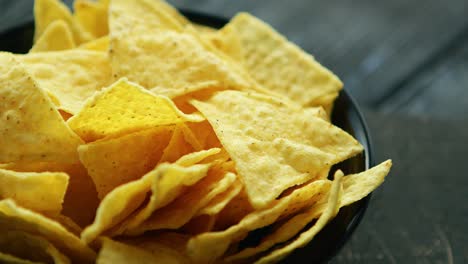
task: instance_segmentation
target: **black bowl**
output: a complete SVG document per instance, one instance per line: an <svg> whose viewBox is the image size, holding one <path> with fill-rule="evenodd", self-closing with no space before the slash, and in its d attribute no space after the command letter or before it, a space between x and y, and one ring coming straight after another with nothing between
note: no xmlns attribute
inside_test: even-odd
<svg viewBox="0 0 468 264"><path fill-rule="evenodd" d="M370 195L363 199L341 209L337 216L315 237L313 241L303 248L298 249L283 262L287 263L324 263L328 261L337 254L344 244L350 237L360 222L364 214L370 199ZM351 97L346 90L342 90L335 103L332 115L332 123L340 127L355 137L364 147L364 152L361 154L334 166L333 171L337 169L343 170L345 174L361 172L373 166L371 142L367 127L355 101ZM30 22L12 29L5 33L0 35L0 51L8 51L16 53L26 53L31 47L34 30L34 24ZM183 14L196 23L216 28L220 28L227 23L227 19L182 9Z"/></svg>

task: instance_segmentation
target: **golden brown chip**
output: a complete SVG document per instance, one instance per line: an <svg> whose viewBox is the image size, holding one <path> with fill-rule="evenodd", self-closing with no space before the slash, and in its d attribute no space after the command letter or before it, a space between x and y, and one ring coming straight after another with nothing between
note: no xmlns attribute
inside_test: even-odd
<svg viewBox="0 0 468 264"><path fill-rule="evenodd" d="M355 155L362 150L362 146L346 132L319 118L314 117L296 108L292 108L276 99L258 94L235 91L223 91L217 93L207 101L194 101L193 105L204 115L213 127L219 139L232 159L236 164L236 168L245 186L250 201L255 208L261 208L266 206L288 188L315 178L321 170Z"/></svg>
<svg viewBox="0 0 468 264"><path fill-rule="evenodd" d="M84 145L79 146L78 150L81 161L86 168L94 183L100 199L103 199L105 195L115 188L120 185L140 178L145 174L154 168L161 158L172 134L174 128L170 126L162 126L125 135L120 137L100 140Z"/></svg>
<svg viewBox="0 0 468 264"><path fill-rule="evenodd" d="M242 183L238 180L236 180L226 191L219 194L215 197L205 206L200 210L197 213L197 215L216 215L220 213L226 206L231 200L239 194L243 187Z"/></svg>
<svg viewBox="0 0 468 264"><path fill-rule="evenodd" d="M67 24L62 20L55 20L47 26L44 32L34 44L30 51L31 52L57 51L71 49L76 46L73 37L71 30Z"/></svg>
<svg viewBox="0 0 468 264"><path fill-rule="evenodd" d="M173 134L166 148L164 150L160 162L174 162L184 155L194 152L194 148L193 145L186 141L186 134L191 131L183 131L188 129L183 123L176 126ZM200 148L197 149L200 150Z"/></svg>
<svg viewBox="0 0 468 264"><path fill-rule="evenodd" d="M227 28L234 27L240 38L244 64L248 71L255 80L267 89L287 96L305 106L328 106L337 96L339 91L342 87L342 83L335 75L315 61L313 57L305 52L297 46L287 40L268 25L256 18L246 13L241 13L236 16L228 23Z"/></svg>
<svg viewBox="0 0 468 264"><path fill-rule="evenodd" d="M0 105L0 113L2 113L0 120L0 162L24 162L43 161L74 162L78 162L77 146L82 143L81 139L67 126L46 93L39 86L21 63L16 60L14 56L8 53L0 53L0 97L3 101Z"/></svg>

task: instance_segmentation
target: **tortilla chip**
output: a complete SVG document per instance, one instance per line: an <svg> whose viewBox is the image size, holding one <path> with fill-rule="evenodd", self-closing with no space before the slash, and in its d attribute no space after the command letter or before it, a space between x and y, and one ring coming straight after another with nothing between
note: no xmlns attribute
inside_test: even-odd
<svg viewBox="0 0 468 264"><path fill-rule="evenodd" d="M231 243L242 240L250 231L269 225L282 218L292 214L304 208L310 207L320 200L329 190L331 183L327 180L320 180L304 186L304 187L296 190L289 195L273 202L266 208L253 212L246 216L237 224L225 230L214 232L203 233L190 239L187 246L189 256L197 262L208 263L215 261L225 253Z"/></svg>
<svg viewBox="0 0 468 264"><path fill-rule="evenodd" d="M181 157L194 151L193 145L186 141L186 134L191 131L182 123L177 125L173 134L167 146L164 150L160 162L174 162Z"/></svg>
<svg viewBox="0 0 468 264"><path fill-rule="evenodd" d="M179 229L183 232L187 234L196 235L201 233L208 232L212 231L215 225L216 219L216 215L209 215L203 214L205 215L200 215L196 216L193 218L187 223L182 227Z"/></svg>
<svg viewBox="0 0 468 264"><path fill-rule="evenodd" d="M83 30L83 29L79 24L75 22L70 11L66 5L62 2L58 0L35 0L34 3L35 30L34 40L37 41L43 33L48 26L53 22L57 20L64 20L73 32L74 39L77 44L91 40L91 35Z"/></svg>
<svg viewBox="0 0 468 264"><path fill-rule="evenodd" d="M209 34L206 33L201 36L212 43L215 47L238 63L243 65L244 55L242 49L242 45L240 37L236 29L232 26L228 25L217 31L213 31L213 33Z"/></svg>
<svg viewBox="0 0 468 264"><path fill-rule="evenodd" d="M33 53L18 57L19 60L24 63L26 68L34 77L37 81L40 87L49 91L59 100L59 108L75 115L83 106L85 100L110 83L111 72L108 58L106 53L79 49L74 50L40 53Z"/></svg>
<svg viewBox="0 0 468 264"><path fill-rule="evenodd" d="M108 22L108 14L109 2L108 0L104 1L74 0L74 17L85 31L91 35L95 38L98 38L106 35L109 33Z"/></svg>
<svg viewBox="0 0 468 264"><path fill-rule="evenodd" d="M273 91L287 96L304 106L324 106L328 105L337 97L338 93L342 87L342 82L331 72L322 66L310 55L291 42L288 41L268 25L256 18L246 13L240 13L231 20L226 27L232 27L236 30L241 41L241 48L244 60L244 64L248 71L256 81L266 88Z"/></svg>
<svg viewBox="0 0 468 264"><path fill-rule="evenodd" d="M312 220L318 218L326 209L329 203L317 205L295 216L282 225L273 232L262 239L261 243L255 247L245 249L238 253L225 259L228 262L233 261L237 261L251 257L259 253L267 250L277 244L287 241L293 237L309 224ZM384 178L388 173L391 165L391 161L387 161L375 167L363 172L356 174L344 176L342 180L343 189L341 198L339 202L339 208L349 205L363 198L378 187L382 183Z"/></svg>
<svg viewBox="0 0 468 264"><path fill-rule="evenodd" d="M330 220L337 214L339 210L339 206L342 193L342 178L343 174L341 171L337 171L334 176L334 180L329 193L328 198L325 209L314 225L308 230L300 234L298 238L293 241L285 246L274 250L263 257L259 260L255 262L259 264L264 263L274 263L278 262L283 259L297 248L303 247L309 243L313 239L317 233L321 231Z"/></svg>
<svg viewBox="0 0 468 264"><path fill-rule="evenodd" d="M315 118L298 109L283 105L276 99L257 94L234 91L223 91L217 93L205 102L193 101L193 105L204 115L213 127L219 139L232 159L236 164L236 168L244 184L251 203L256 208L261 208L266 206L288 188L315 178L321 170L355 155L362 151L362 147L354 138L344 131L319 118Z"/></svg>
<svg viewBox="0 0 468 264"><path fill-rule="evenodd" d="M99 206L95 220L92 225L88 226L81 235L81 239L87 243L89 243L96 239L99 235L118 225L143 204L149 191L155 188L157 192L153 193L149 203L153 205L161 207L169 203L177 197L181 192L184 186L193 184L206 175L209 165L205 164L186 167L182 167L178 165L165 163L159 165L153 170L141 178L137 180L124 184L116 188L106 195ZM195 153L191 153L189 160L196 160ZM208 154L204 152L197 155L204 156ZM115 234L119 231L111 231Z"/></svg>
<svg viewBox="0 0 468 264"><path fill-rule="evenodd" d="M44 172L40 173L32 172L18 172L0 169L0 197L4 198L12 198L19 205L26 208L46 214L55 215L61 211L66 190L68 185L69 177L66 173L55 172Z"/></svg>
<svg viewBox="0 0 468 264"><path fill-rule="evenodd" d="M172 134L174 128L170 126L162 126L125 135L117 138L105 139L79 146L78 150L81 161L88 171L96 187L99 199L103 199L105 195L118 186L125 183L138 179L148 172L153 169L160 160Z"/></svg>
<svg viewBox="0 0 468 264"><path fill-rule="evenodd" d="M39 262L33 262L28 260L22 259L12 255L1 252L0 253L0 262L4 263L13 264L42 264Z"/></svg>
<svg viewBox="0 0 468 264"><path fill-rule="evenodd" d="M198 210L205 206L215 197L219 194L227 190L236 180L236 175L225 171L222 167L213 166L208 173L208 175L195 184L193 185L172 202L166 206L153 212L151 216L135 228L129 229L124 234L135 235L139 235L148 230L171 229L178 229L190 221L194 217Z"/></svg>
<svg viewBox="0 0 468 264"><path fill-rule="evenodd" d="M107 52L109 48L109 36L103 36L103 37L84 43L83 44L79 46L79 48L84 49L98 51Z"/></svg>
<svg viewBox="0 0 468 264"><path fill-rule="evenodd" d="M144 242L138 241L138 245L132 245L111 240L112 239L105 238L97 259L97 264L112 264L125 263L146 264L159 263L170 264L189 263L189 260L181 254L181 253L170 246L167 246L156 241L148 240Z"/></svg>
<svg viewBox="0 0 468 264"><path fill-rule="evenodd" d="M149 219L155 211L169 204L182 194L188 187L193 185L208 175L208 170L212 164L199 164L183 167L176 164L168 164L162 163L155 170L161 170L157 173L153 173L151 177L151 195L148 203L143 206L118 227L111 232L112 235L117 235L125 233L135 229L138 230L142 223Z"/></svg>
<svg viewBox="0 0 468 264"><path fill-rule="evenodd" d="M225 89L247 89L250 85L242 77L231 70L228 64L213 53L207 50L196 38L189 34L178 33L173 31L161 31L153 33L137 34L132 33L117 35L111 35L111 56L113 75L117 78L126 77L131 81L138 83L155 93L165 95L171 98L192 92L208 88Z"/></svg>
<svg viewBox="0 0 468 264"><path fill-rule="evenodd" d="M161 1L147 0L113 0L110 6L109 15L109 26L111 35L118 34L125 32L132 32L144 34L156 29L162 29L178 31L182 31L184 27L178 20L179 19L165 12L165 8L161 8Z"/></svg>
<svg viewBox="0 0 468 264"><path fill-rule="evenodd" d="M0 105L0 111L1 115L0 120L0 162L24 162L43 161L78 162L77 146L83 142L80 139L65 123L46 93L43 91L26 70L24 66L20 63L10 53L0 53L0 97L3 101Z"/></svg>
<svg viewBox="0 0 468 264"><path fill-rule="evenodd" d="M55 20L47 26L44 32L35 43L29 52L57 51L71 49L76 46L73 37L70 27L62 20Z"/></svg>
<svg viewBox="0 0 468 264"><path fill-rule="evenodd" d="M30 210L19 207L13 200L9 199L0 200L0 222L3 229L21 231L34 235L40 236L51 242L54 246L74 261L81 263L92 263L96 257L95 252L88 247L77 237L71 233L58 223Z"/></svg>
<svg viewBox="0 0 468 264"><path fill-rule="evenodd" d="M219 194L215 197L205 206L200 210L197 213L197 215L216 215L220 213L226 206L231 200L239 194L243 187L243 184L239 181L237 180L226 191Z"/></svg>
<svg viewBox="0 0 468 264"><path fill-rule="evenodd" d="M68 188L67 188L62 207L62 214L71 218L75 222L81 226L86 226L92 222L99 202L94 184L91 179L86 170L81 163L72 164L52 162L26 162L22 163L12 163L0 165L0 168L20 172L35 172L39 173L44 172L65 172L69 177Z"/></svg>
<svg viewBox="0 0 468 264"><path fill-rule="evenodd" d="M2 253L28 261L45 263L68 264L72 262L64 255L53 245L42 237L29 234L23 231L9 230L3 230L0 228L1 232L0 237L0 246Z"/></svg>
<svg viewBox="0 0 468 264"><path fill-rule="evenodd" d="M186 115L179 111L172 102L167 97L154 95L144 89L136 84L129 82L125 79L121 79L112 85L104 89L88 100L80 112L75 115L67 121L71 128L82 138L87 142L110 136L116 136L127 133L140 131L146 129L161 126L182 123L188 121L198 122L204 120L200 116L194 115Z"/></svg>

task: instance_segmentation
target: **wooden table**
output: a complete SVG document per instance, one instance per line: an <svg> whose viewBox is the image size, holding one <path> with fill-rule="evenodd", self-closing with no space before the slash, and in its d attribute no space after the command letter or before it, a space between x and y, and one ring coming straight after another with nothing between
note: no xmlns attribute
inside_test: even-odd
<svg viewBox="0 0 468 264"><path fill-rule="evenodd" d="M338 74L345 83L345 87L358 101L364 109L376 147L377 161L393 158L394 168L383 187L375 192L366 216L351 240L331 263L468 263L468 142L468 0L440 1L436 0L416 1L399 0L385 1L359 0L355 1L305 0L259 0L255 1L243 0L175 0L170 2L179 7L229 17L240 11L247 11L265 20L290 39L311 53L322 63ZM31 20L32 1L24 0L19 1L0 0L0 33L11 27Z"/></svg>

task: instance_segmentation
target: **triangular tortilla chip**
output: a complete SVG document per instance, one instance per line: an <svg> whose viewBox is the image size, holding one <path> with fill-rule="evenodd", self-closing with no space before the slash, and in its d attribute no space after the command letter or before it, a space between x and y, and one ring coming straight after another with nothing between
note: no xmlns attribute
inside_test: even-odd
<svg viewBox="0 0 468 264"><path fill-rule="evenodd" d="M73 33L74 39L77 44L91 40L91 35L83 30L79 24L74 20L71 13L69 9L62 1L58 0L35 0L34 3L35 30L34 40L37 41L43 33L48 26L48 25L57 20L62 20L66 22L71 29Z"/></svg>
<svg viewBox="0 0 468 264"><path fill-rule="evenodd" d="M111 58L113 75L117 78L126 77L130 80L139 84L157 94L163 94L171 98L206 88L227 89L249 89L249 82L232 70L228 64L215 54L209 51L192 35L170 31L152 31L144 34L135 34L131 31L129 34L111 35Z"/></svg>
<svg viewBox="0 0 468 264"><path fill-rule="evenodd" d="M298 238L293 241L285 246L274 250L266 255L259 260L254 263L259 264L278 262L283 259L297 248L303 247L309 243L325 226L333 217L335 217L339 210L339 207L342 194L342 180L343 174L341 171L337 171L334 176L334 180L329 192L326 205L324 211L314 225L309 229L300 234Z"/></svg>
<svg viewBox="0 0 468 264"><path fill-rule="evenodd" d="M80 239L66 229L57 222L32 211L19 207L12 199L5 199L0 201L0 226L8 230L15 230L43 237L49 241L62 252L78 263L92 263L96 256L95 252L84 244Z"/></svg>
<svg viewBox="0 0 468 264"><path fill-rule="evenodd" d="M67 24L62 20L55 20L47 26L44 32L35 43L29 52L59 51L62 50L72 49L76 46L73 37L71 30Z"/></svg>
<svg viewBox="0 0 468 264"><path fill-rule="evenodd" d="M69 259L64 255L52 244L50 242L39 236L29 234L26 232L14 230L3 230L0 226L0 244L1 252L25 260L44 263L67 264L71 263ZM8 263L17 263L15 262L5 262ZM0 262L6 263L2 261L0 257Z"/></svg>
<svg viewBox="0 0 468 264"><path fill-rule="evenodd" d="M71 128L87 142L93 141L108 136L117 136L123 134L142 130L159 126L170 125L189 121L198 122L204 120L200 115L187 115L178 110L171 100L164 96L157 96L149 92L140 86L136 84L129 82L125 79L121 79L112 85L104 89L88 100L82 110L67 121Z"/></svg>
<svg viewBox="0 0 468 264"><path fill-rule="evenodd" d="M106 53L88 50L76 49L73 50L27 54L18 58L32 74L37 81L41 88L46 89L57 98L59 104L58 108L64 110L69 113L75 114L83 107L85 100L110 83L111 75L110 64Z"/></svg>
<svg viewBox="0 0 468 264"><path fill-rule="evenodd" d="M0 146L0 162L52 161L65 162L78 162L77 146L82 143L81 139L68 127L45 92L39 86L21 63L18 62L11 54L5 53L0 53L0 97L3 101L0 105Z"/></svg>
<svg viewBox="0 0 468 264"><path fill-rule="evenodd" d="M74 17L85 31L91 35L95 38L98 38L106 35L109 33L108 22L108 14L109 2L108 0L104 1L77 0L75 0L73 5L74 9Z"/></svg>
<svg viewBox="0 0 468 264"><path fill-rule="evenodd" d="M231 243L242 239L251 231L271 224L281 218L293 214L302 209L313 205L319 201L329 190L331 183L327 180L315 181L296 190L289 195L275 201L269 207L253 212L246 216L237 224L221 231L204 233L198 235L190 239L187 246L189 256L197 262L204 263L211 263L221 257L228 248Z"/></svg>
<svg viewBox="0 0 468 264"><path fill-rule="evenodd" d="M331 72L322 66L310 55L291 42L288 41L268 25L256 18L246 13L241 13L234 17L225 27L229 28L233 27L240 39L244 64L248 71L255 80L267 89L271 90L277 93L285 95L304 106L328 106L337 96L339 91L343 85L341 81Z"/></svg>
<svg viewBox="0 0 468 264"><path fill-rule="evenodd" d="M189 185L193 184L206 175L209 165L205 164L191 166L207 157L217 153L215 149L207 151L204 151L188 154L177 161L180 165L170 164L160 164L156 168L139 179L120 186L110 192L101 202L97 211L95 221L82 232L81 239L87 243L94 241L98 236L119 224L143 204L149 191L151 191L152 185L158 190L157 195L153 195L158 198L157 202L167 204L178 196L185 185ZM184 174L184 178L179 176Z"/></svg>
<svg viewBox="0 0 468 264"><path fill-rule="evenodd" d="M174 128L170 126L162 126L125 135L117 138L105 139L79 146L78 150L81 161L86 168L94 183L100 199L104 198L104 196L119 185L141 178L145 174L154 168L161 158L172 134Z"/></svg>
<svg viewBox="0 0 468 264"><path fill-rule="evenodd" d="M107 52L109 48L109 36L105 36L100 38L81 44L78 48L90 50Z"/></svg>
<svg viewBox="0 0 468 264"><path fill-rule="evenodd" d="M58 172L43 172L39 173L35 172L17 172L9 170L0 169L0 197L4 198L12 198L15 202L23 207L46 214L55 215L59 213L62 209L62 205L69 181L69 177L66 173Z"/></svg>
<svg viewBox="0 0 468 264"><path fill-rule="evenodd" d="M221 91L206 101L193 101L193 105L204 115L213 127L219 139L232 159L236 164L236 168L244 184L251 203L256 208L261 208L267 205L288 188L315 178L323 169L355 155L362 151L362 146L349 134L337 127L298 108L292 108L277 99L258 94L235 91Z"/></svg>
<svg viewBox="0 0 468 264"><path fill-rule="evenodd" d="M285 242L294 237L314 219L318 218L323 213L327 206L327 204L319 204L293 217L263 238L259 245L251 248L247 248L225 259L227 262L247 259L259 253L267 250L277 244ZM343 184L343 194L339 204L339 208L349 205L363 198L380 185L390 169L391 161L387 161L375 167L363 172L356 174L344 176L342 180Z"/></svg>

